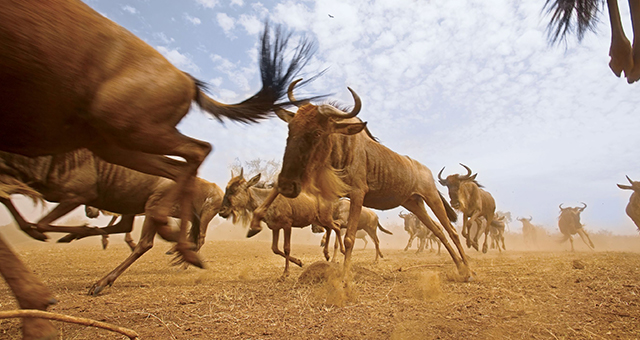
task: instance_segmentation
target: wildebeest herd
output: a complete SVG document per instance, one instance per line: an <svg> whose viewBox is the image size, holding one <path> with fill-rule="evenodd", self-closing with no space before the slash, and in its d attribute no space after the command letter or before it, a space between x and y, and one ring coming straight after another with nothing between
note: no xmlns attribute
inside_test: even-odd
<svg viewBox="0 0 640 340"><path fill-rule="evenodd" d="M313 98L296 98L293 91L304 82L294 80L313 54L313 45L302 39L289 62L284 60L290 34L266 25L260 40L259 63L263 89L239 104L222 104L205 95L206 84L177 69L149 45L78 0L35 1L5 1L0 9L0 95L2 124L0 134L0 201L5 205L22 231L35 239L46 240L49 232L66 232L65 242L85 237L130 232L136 215L145 214L141 238L126 261L95 283L88 293L98 294L152 246L156 234L175 244L176 262L204 267L196 252L203 244L208 224L216 214L250 222L249 237L260 231L263 220L272 232L272 250L285 258L284 276L288 274L289 261L302 266L301 260L291 256L291 230L312 224L325 230L324 255L329 260L330 232L335 232L334 261L339 247L344 255L344 273L349 273L354 243L359 231L367 233L376 247L376 260L382 256L376 231L388 232L369 208L384 210L402 206L411 213L401 214L410 237L405 251L417 237L419 253L427 242L445 246L462 280L473 280L474 273L454 225L459 210L463 215L462 233L468 248L479 250L479 237L484 233L482 253L489 251L488 238L499 251L504 250L504 216L496 216L496 201L476 180L476 174L465 164L466 174L438 175L439 183L448 188L449 202L438 190L431 170L416 160L398 154L378 142L365 123L357 117L363 103L355 91L349 88L355 103L350 110L328 104L312 105ZM246 180L241 173L231 178L224 192L215 184L196 177L197 170L211 149L210 144L182 135L175 127L188 111L192 102L216 118L252 123L275 114L288 124L289 133L278 180L272 189L255 188L260 176ZM0 270L22 309L46 310L56 300L44 284L20 262L0 237ZM640 53L634 53L619 26L615 1L609 1L613 30L611 69L619 76L623 70L630 83L640 78ZM97 209L122 216L104 228L50 225L80 205L87 205L87 213L95 217ZM36 223L25 221L11 201L12 193L59 204ZM590 248L594 246L579 219L584 207L562 208L558 227L573 249L572 235L578 234ZM55 327L44 319L24 318L23 335L26 340L53 336ZM573 8L568 0L556 0L553 23L558 23L556 35L566 33ZM634 190L626 212L638 225L640 206L636 192L640 186L629 179L630 184L618 187ZM579 35L590 26L597 0L592 0L579 21ZM521 217L525 238L536 243L536 227ZM178 231L168 225L170 215L181 220ZM278 241L281 228L284 234L284 250L280 251ZM435 215L437 222L428 214L425 203ZM632 13L640 17L640 9L632 6ZM297 105L296 112L285 109Z"/></svg>

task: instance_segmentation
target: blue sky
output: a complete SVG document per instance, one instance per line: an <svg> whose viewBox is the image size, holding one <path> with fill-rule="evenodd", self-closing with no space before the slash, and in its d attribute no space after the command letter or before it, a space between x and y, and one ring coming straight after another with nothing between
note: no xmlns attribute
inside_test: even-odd
<svg viewBox="0 0 640 340"><path fill-rule="evenodd" d="M378 1L340 0L251 2L242 0L223 1L207 0L161 1L138 0L86 0L92 8L138 35L181 69L211 84L211 95L220 101L231 103L245 99L261 88L256 60L258 37L264 18L315 39L318 51L306 72L311 73L328 67L328 72L305 89L314 94L334 93L333 99L352 104L347 85L359 94L364 104L360 116L383 144L428 166L436 174L445 165L445 174L465 171L457 164L461 161L478 173L478 179L495 198L499 210L511 211L514 216L534 216L534 222L556 229L559 203L574 206L583 201L590 206L583 212L583 221L589 230L605 229L620 234L636 234L636 228L624 212L630 192L618 189L615 183L626 183L625 174L640 181L640 159L637 148L640 144L640 85L630 85L614 76L608 68L609 30L606 8L595 33L588 33L580 44L571 36L564 45L547 46L545 29L548 21L542 10L543 0L447 1L388 0ZM281 160L287 132L285 123L275 118L257 125L221 124L194 109L178 126L184 134L213 143L214 149L201 168L199 175L224 187L229 179L229 166L236 158L245 161L257 158ZM623 24L629 33L631 26L626 3L620 2ZM383 221L396 219L399 208L382 214Z"/></svg>

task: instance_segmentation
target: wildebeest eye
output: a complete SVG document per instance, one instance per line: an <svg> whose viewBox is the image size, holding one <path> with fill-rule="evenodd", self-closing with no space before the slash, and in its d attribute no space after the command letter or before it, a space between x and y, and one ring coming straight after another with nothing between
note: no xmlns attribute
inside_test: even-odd
<svg viewBox="0 0 640 340"><path fill-rule="evenodd" d="M316 137L316 138L321 136L322 132L321 130L315 130L313 133L314 137Z"/></svg>

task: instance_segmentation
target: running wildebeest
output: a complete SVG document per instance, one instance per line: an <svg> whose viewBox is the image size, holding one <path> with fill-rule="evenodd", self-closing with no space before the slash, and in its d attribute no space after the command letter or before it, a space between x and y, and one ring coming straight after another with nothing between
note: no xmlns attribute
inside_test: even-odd
<svg viewBox="0 0 640 340"><path fill-rule="evenodd" d="M504 235L506 226L505 225L505 215L496 215L496 216L489 227L489 234L491 238L491 249L497 248L500 252L506 250L505 243L505 239Z"/></svg>
<svg viewBox="0 0 640 340"><path fill-rule="evenodd" d="M106 18L79 0L23 0L4 2L0 9L0 122L0 150L34 157L62 153L86 147L106 161L153 175L170 178L178 183L171 194L149 214L150 228L160 228L165 225L174 202L179 201L182 208L180 216L182 222L176 249L187 263L203 266L186 236L187 224L191 214L190 203L197 169L211 150L211 144L182 135L176 126L189 110L192 102L218 119L223 117L242 122L252 122L268 116L283 96L287 85L312 54L312 46L304 39L297 48L289 65L283 59L289 36L278 29L272 46L267 25L261 37L259 60L263 87L257 94L238 104L228 105L213 100L203 92L205 84L178 69L153 48L127 30Z"/></svg>
<svg viewBox="0 0 640 340"><path fill-rule="evenodd" d="M580 213L588 206L582 201L583 207L571 207L563 208L561 203L559 207L561 211L558 222L559 229L563 235L561 242L563 242L569 239L571 244L571 251L574 251L573 240L572 234L573 235L577 233L588 247L593 251L594 246L589 236L583 228L583 226L580 221Z"/></svg>
<svg viewBox="0 0 640 340"><path fill-rule="evenodd" d="M379 240L377 236L377 229L379 229L383 232L388 234L393 235L391 232L383 228L379 222L379 219L376 213L370 209L363 207L357 228L356 237L364 240L366 249L366 235L369 235L375 245L376 255L374 262L378 262L378 257L383 258L382 254L379 247ZM348 219L350 208L350 201L347 199L341 199L334 203L333 212L333 218L340 228L341 232L337 237L343 235L347 228ZM339 243L337 239L334 245L333 261L337 261L337 249ZM330 240L330 233L326 232L320 244L323 245ZM359 232L361 236L358 237Z"/></svg>
<svg viewBox="0 0 640 340"><path fill-rule="evenodd" d="M293 228L303 228L312 224L320 225L328 232L333 231L339 236L340 228L333 219L333 202L325 200L321 197L304 194L293 199L280 197L273 202L263 219L272 232L272 252L285 258L285 267L282 277L287 277L289 273L289 261L301 267L303 263L297 258L290 256L291 232ZM247 220L246 216L251 215L256 208L261 205L273 189L255 188L262 174L258 174L249 180L245 180L242 171L239 175L232 177L227 185L219 215L224 218L232 217L233 224L237 222L238 218L243 221ZM284 235L283 253L279 248L278 241L281 228ZM325 259L329 259L327 242L324 249ZM256 234L249 230L248 238ZM343 245L340 241L340 250L345 250Z"/></svg>
<svg viewBox="0 0 640 340"><path fill-rule="evenodd" d="M140 242L129 257L113 271L94 285L89 294L97 294L107 285L111 285L128 267L153 246L156 229L149 228L149 214L174 188L177 183L167 178L149 175L117 165L105 162L87 149L80 149L70 152L53 156L29 157L0 151L0 179L11 177L15 181L27 183L42 195L44 200L60 203L55 208L34 225L25 221L8 198L0 198L0 202L7 206L22 230L28 233L33 230L50 232L75 230L75 233L64 238L68 241L87 236L131 231L135 214L146 214ZM192 241L196 246L196 252L203 245L207 225L217 213L221 205L223 193L217 185L200 178L196 178L190 210L192 214ZM52 222L81 205L87 205L124 215L119 223L103 228L91 228L51 226ZM166 240L177 242L177 236L167 224L156 230ZM177 217L180 211L179 202L175 202L171 215Z"/></svg>
<svg viewBox="0 0 640 340"><path fill-rule="evenodd" d="M347 232L344 240L346 251L343 275L350 271L351 255L361 212L363 206L383 210L391 209L401 205L418 216L421 221L438 236L445 246L456 266L461 277L468 280L473 276L457 233L450 222L458 217L436 188L431 171L425 166L406 156L398 155L375 140L363 122L356 117L361 108L361 101L355 92L349 89L355 101L355 106L349 113L328 104L314 105L309 103L299 106L297 113L281 109L275 110L279 117L288 123L289 131L283 161L276 188L259 208L255 210L251 228L260 231L259 219L264 215L266 209L279 194L289 198L297 197L302 191L332 199L349 196L351 203ZM425 202L434 212L457 248L457 252L450 244L441 228L432 221L425 209ZM295 100L292 91L299 79L289 86L289 100Z"/></svg>
<svg viewBox="0 0 640 340"><path fill-rule="evenodd" d="M611 44L609 52L611 59L609 63L610 68L616 76L620 77L623 71L629 84L640 79L640 3L636 0L629 0L629 4L633 26L633 46L629 41L624 32L620 16L617 0L607 0L611 31ZM597 16L600 4L605 0L547 0L545 5L548 9L548 13L553 12L548 28L550 40L554 42L565 37L573 26L574 9L577 17L577 36L580 41L587 30L594 30L598 21Z"/></svg>
<svg viewBox="0 0 640 340"><path fill-rule="evenodd" d="M537 248L537 238L538 228L531 223L532 218L530 215L529 219L523 218L516 218L523 224L522 228L522 232L525 245L529 244Z"/></svg>
<svg viewBox="0 0 640 340"><path fill-rule="evenodd" d="M629 202L626 208L626 214L630 217L640 231L640 181L633 181L626 175L627 180L629 181L630 185L617 184L618 187L625 190L632 190L633 192L629 198Z"/></svg>
<svg viewBox="0 0 640 340"><path fill-rule="evenodd" d="M404 250L407 251L411 246L414 239L418 238L418 249L416 253L422 252L427 244L432 250L434 242L438 244L438 255L440 255L441 248L441 244L438 238L427 228L425 227L413 213L409 213L405 214L401 212L397 215L403 219L404 229L410 236L410 237Z"/></svg>
<svg viewBox="0 0 640 340"><path fill-rule="evenodd" d="M468 247L472 246L478 251L478 240L481 229L481 217L486 223L484 230L485 235L482 252L486 253L488 249L487 240L490 226L494 218L496 205L494 200L490 193L482 189L483 186L476 181L477 173L472 175L471 169L464 164L460 163L467 171L467 175L454 174L449 176L445 179L441 178L444 166L438 174L439 183L448 188L452 208L460 210L463 214L463 220L462 235L466 238ZM470 235L473 225L475 225L476 231L474 237Z"/></svg>

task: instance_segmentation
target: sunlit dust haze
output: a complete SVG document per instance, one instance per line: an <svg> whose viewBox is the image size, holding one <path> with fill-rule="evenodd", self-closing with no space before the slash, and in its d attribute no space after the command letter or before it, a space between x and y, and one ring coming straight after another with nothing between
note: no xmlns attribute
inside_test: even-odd
<svg viewBox="0 0 640 340"><path fill-rule="evenodd" d="M533 216L533 222L557 233L558 205L575 206L584 201L588 206L580 218L589 232L603 231L619 235L637 235L637 228L624 212L631 192L618 189L617 183L628 184L625 175L640 181L640 132L640 85L616 77L608 68L610 32L605 8L595 32L588 32L581 43L574 36L559 45L548 45L545 32L549 18L543 10L544 0L444 1L387 0L383 1L245 1L187 0L183 1L113 0L86 0L87 4L108 18L120 24L158 50L177 67L208 83L211 96L224 103L237 103L249 97L261 87L257 56L259 35L266 19L295 32L292 40L304 35L316 41L317 53L305 71L305 78L326 69L323 75L303 89L300 94L325 95L346 105L354 104L346 87L354 89L363 101L359 117L368 123L371 133L392 150L415 159L429 167L435 176L445 166L443 175L466 172L458 163L463 163L478 174L477 179L495 198L498 210L511 212L514 219L509 228L518 233L522 225L514 218ZM225 187L230 177L229 165L236 159L247 161L258 158L281 161L287 136L287 124L275 117L258 124L246 125L212 120L194 108L178 126L183 134L212 143L214 149L200 168L199 176ZM402 241L392 243L400 248L406 240L397 209L379 213L382 224L393 224ZM32 220L43 212L20 198L18 208ZM619 2L624 27L631 32L627 3ZM12 221L6 209L1 209L0 226ZM227 223L216 217L209 231L215 233L217 224ZM446 187L437 186L446 195Z"/></svg>

